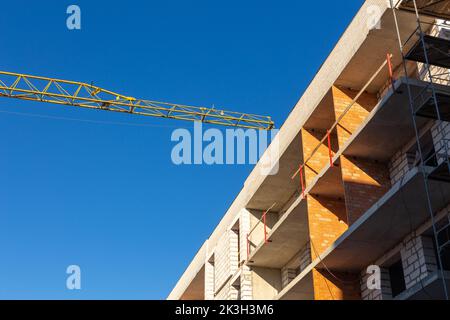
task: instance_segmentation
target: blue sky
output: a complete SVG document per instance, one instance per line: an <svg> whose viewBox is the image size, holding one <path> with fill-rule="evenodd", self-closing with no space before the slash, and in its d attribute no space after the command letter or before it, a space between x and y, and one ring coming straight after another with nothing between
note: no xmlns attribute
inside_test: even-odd
<svg viewBox="0 0 450 320"><path fill-rule="evenodd" d="M171 160L171 133L176 128L193 129L191 123L154 119L11 100L0 98L0 285L0 299L165 299L201 245L208 237L240 190L253 166L175 166ZM278 126L282 124L308 84L343 32L363 1L324 1L320 3L300 1L133 1L123 2L99 1L11 1L2 4L0 58L0 70L32 74L89 82L133 97L203 106L214 106L232 110L272 116ZM82 291L66 290L66 267L73 264L80 265L82 272ZM66 8L71 4L79 5L82 12L82 30L70 32L66 27Z"/></svg>

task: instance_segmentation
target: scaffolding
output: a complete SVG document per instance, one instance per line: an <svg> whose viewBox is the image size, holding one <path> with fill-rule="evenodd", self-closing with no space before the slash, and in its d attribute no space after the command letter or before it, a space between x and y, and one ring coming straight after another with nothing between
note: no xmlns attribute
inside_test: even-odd
<svg viewBox="0 0 450 320"><path fill-rule="evenodd" d="M415 0L401 0L396 3L390 0L390 4L393 12L402 60L402 64L406 75L406 83L413 125L415 131L419 160L419 164L422 174L431 221L433 234L437 253L437 261L440 271L445 299L449 301L449 290L447 286L443 264L442 253L450 248L449 232L450 228L450 217L444 222L444 226L438 228L438 222L436 216L437 211L443 208L433 208L430 190L430 182L435 181L450 183L450 141L447 137L450 133L449 121L450 123L450 96L439 91L438 84L450 85L450 40L431 35L426 33L425 26L429 29L440 26L438 22L432 24L421 21L421 15L425 15L446 20L450 19L448 13L450 6L449 1L429 0L425 1ZM418 122L420 118L427 118L435 121L436 136L439 140L439 145L434 144L431 154L424 151L427 147L423 145ZM407 61L413 61L423 65L423 77L426 84L419 94L414 95L407 73ZM398 9L411 11L416 15L417 27L411 35L404 41L402 40L397 12ZM417 41L406 53L404 48L413 41Z"/></svg>

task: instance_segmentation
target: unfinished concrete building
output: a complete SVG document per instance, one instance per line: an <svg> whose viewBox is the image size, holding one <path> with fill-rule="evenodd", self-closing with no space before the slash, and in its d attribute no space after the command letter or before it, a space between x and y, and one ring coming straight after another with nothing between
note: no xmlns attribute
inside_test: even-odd
<svg viewBox="0 0 450 320"><path fill-rule="evenodd" d="M168 299L199 300L250 300L443 299L447 298L450 281L450 206L449 142L450 136L450 77L450 1L426 0L367 0L357 14L285 122L276 138L247 180L243 188L211 236L201 248L171 293ZM274 175L261 175L264 160L271 155L275 147L279 149L279 172Z"/></svg>

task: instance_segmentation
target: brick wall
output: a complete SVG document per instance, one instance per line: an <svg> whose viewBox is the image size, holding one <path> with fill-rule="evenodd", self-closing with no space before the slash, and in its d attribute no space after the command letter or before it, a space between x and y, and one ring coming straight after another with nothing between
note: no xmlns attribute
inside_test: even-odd
<svg viewBox="0 0 450 320"><path fill-rule="evenodd" d="M432 239L427 237L421 236L417 237L413 236L406 239L404 246L400 251L401 255L405 279L406 289L410 288L437 270L437 263L434 249Z"/></svg>
<svg viewBox="0 0 450 320"><path fill-rule="evenodd" d="M240 279L241 283L240 290L240 299L243 300L252 300L253 298L252 276L252 272L250 267L244 265L241 270L241 275Z"/></svg>
<svg viewBox="0 0 450 320"><path fill-rule="evenodd" d="M361 299L360 290L359 279L358 275L347 274L336 272L330 274L327 270L314 269L312 274L313 278L314 296L314 300L357 300Z"/></svg>
<svg viewBox="0 0 450 320"><path fill-rule="evenodd" d="M320 172L328 165L330 161L329 154L329 149L327 143L321 145L317 151L313 155L309 161L305 164L304 177L307 187L312 182L319 172ZM325 131L316 130L312 130L302 129L302 134L303 156L305 161L311 156L314 150L318 145L321 140L326 135ZM333 136L333 140L336 140L335 136Z"/></svg>
<svg viewBox="0 0 450 320"><path fill-rule="evenodd" d="M347 220L349 225L351 225L387 192L391 187L389 171L386 165L369 160L364 159L348 158L342 155L341 160L341 166L345 195L345 200L347 211Z"/></svg>
<svg viewBox="0 0 450 320"><path fill-rule="evenodd" d="M229 291L228 295L227 300L234 301L235 301L240 299L240 295L239 288L232 285L230 285Z"/></svg>
<svg viewBox="0 0 450 320"><path fill-rule="evenodd" d="M345 206L342 200L319 197L310 194L307 199L309 232L310 233L311 261L315 260L322 253L331 246L333 242L347 230ZM356 283L349 287L346 283L338 283L326 272L322 270L318 270L314 269L312 274L313 278L314 296L315 300L339 300L344 298L349 299L357 298L359 295L359 288L357 288Z"/></svg>
<svg viewBox="0 0 450 320"><path fill-rule="evenodd" d="M225 295L227 300L230 289L230 286L223 285L230 279L230 277L237 272L238 268L238 245L239 245L237 232L233 230L228 230L222 237L219 241L217 246L215 250L214 261L214 278L215 282L214 284L215 288L217 294L216 299L223 300ZM219 289L223 287L221 291ZM221 292L217 292L218 290Z"/></svg>
<svg viewBox="0 0 450 320"><path fill-rule="evenodd" d="M239 267L239 244L240 246L239 239L239 231L237 230L229 230L229 250L230 270L230 274L233 275L238 271Z"/></svg>
<svg viewBox="0 0 450 320"><path fill-rule="evenodd" d="M450 123L441 121L442 122L436 121L435 122L431 129L431 133L433 140L435 150L437 153L438 162L441 163L445 160L445 154L446 148L448 153L450 156Z"/></svg>
<svg viewBox="0 0 450 320"><path fill-rule="evenodd" d="M339 147L342 147L348 139L360 126L379 101L375 95L367 93L363 93L356 103L354 104L340 121L337 127L337 131ZM336 119L338 119L356 96L359 92L351 90L334 86L333 85L332 90L334 105Z"/></svg>
<svg viewBox="0 0 450 320"><path fill-rule="evenodd" d="M230 269L230 261L228 258L229 243L229 239L228 232L226 232L219 241L217 246L215 250L215 276L214 274L215 281L215 290L217 290L221 287L231 274Z"/></svg>
<svg viewBox="0 0 450 320"><path fill-rule="evenodd" d="M388 165L389 172L391 184L392 186L398 182L411 170L415 160L416 154L408 153L402 150L400 150L392 157Z"/></svg>
<svg viewBox="0 0 450 320"><path fill-rule="evenodd" d="M228 297L230 290L229 286L226 286L216 294L215 300L223 301L228 300Z"/></svg>
<svg viewBox="0 0 450 320"><path fill-rule="evenodd" d="M308 220L311 245L311 260L316 259L317 255L323 253L341 234L347 230L347 225L345 222L345 206L343 202L339 200L319 197L312 195L307 197L308 215Z"/></svg>

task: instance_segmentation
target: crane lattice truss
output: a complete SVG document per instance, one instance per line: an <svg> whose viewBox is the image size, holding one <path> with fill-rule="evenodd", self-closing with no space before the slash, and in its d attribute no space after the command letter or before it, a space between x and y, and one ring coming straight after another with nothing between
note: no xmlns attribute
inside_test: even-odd
<svg viewBox="0 0 450 320"><path fill-rule="evenodd" d="M274 123L270 117L215 109L213 108L197 107L153 101L136 99L129 97L85 83L65 80L0 71L0 97L5 97L78 107L155 117L191 121L249 129L270 130L274 128Z"/></svg>

